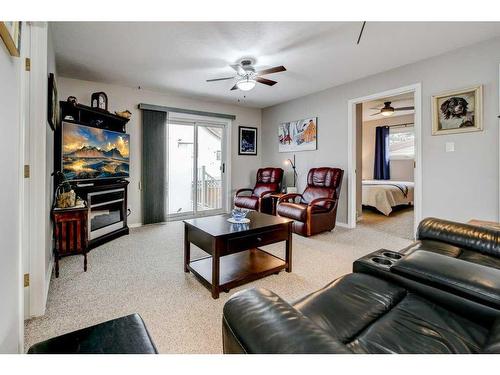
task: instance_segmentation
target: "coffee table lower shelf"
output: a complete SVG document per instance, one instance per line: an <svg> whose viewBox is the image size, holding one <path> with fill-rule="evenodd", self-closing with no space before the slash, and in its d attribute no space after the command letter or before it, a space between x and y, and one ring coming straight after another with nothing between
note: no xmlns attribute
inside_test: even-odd
<svg viewBox="0 0 500 375"><path fill-rule="evenodd" d="M227 292L233 288L278 272L286 268L286 262L282 259L271 254L259 248L252 248L252 249L221 257L220 261L219 290ZM188 269L201 281L203 285L209 289L212 289L212 258L211 256L191 261L188 265Z"/></svg>

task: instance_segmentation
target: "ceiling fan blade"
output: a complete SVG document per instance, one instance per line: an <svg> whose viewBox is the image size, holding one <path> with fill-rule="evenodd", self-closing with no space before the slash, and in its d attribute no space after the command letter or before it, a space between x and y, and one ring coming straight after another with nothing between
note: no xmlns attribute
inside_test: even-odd
<svg viewBox="0 0 500 375"><path fill-rule="evenodd" d="M242 65L236 64L234 65L230 65L230 67L234 69L239 75L243 76L247 74L245 70L240 66Z"/></svg>
<svg viewBox="0 0 500 375"><path fill-rule="evenodd" d="M375 113L370 115L371 116L375 116L380 114L383 112L379 112Z"/></svg>
<svg viewBox="0 0 500 375"><path fill-rule="evenodd" d="M258 72L255 73L260 76L268 74L276 73L284 71L286 71L286 68L283 66L277 66L275 67L258 71Z"/></svg>
<svg viewBox="0 0 500 375"><path fill-rule="evenodd" d="M275 81L260 77L256 77L255 80L260 83L270 86L272 86L276 84L277 82Z"/></svg>
<svg viewBox="0 0 500 375"><path fill-rule="evenodd" d="M413 106L410 106L406 107L402 107L394 108L395 111L403 111L414 110L415 107Z"/></svg>
<svg viewBox="0 0 500 375"><path fill-rule="evenodd" d="M359 45L365 26L366 22L365 20L362 25L362 27L360 31L360 33L358 37L357 43L355 44Z"/></svg>
<svg viewBox="0 0 500 375"><path fill-rule="evenodd" d="M232 77L221 78L213 79L209 79L205 81L208 82L220 81L233 79L236 77L234 76Z"/></svg>
<svg viewBox="0 0 500 375"><path fill-rule="evenodd" d="M237 90L238 88L236 84L229 90Z"/></svg>

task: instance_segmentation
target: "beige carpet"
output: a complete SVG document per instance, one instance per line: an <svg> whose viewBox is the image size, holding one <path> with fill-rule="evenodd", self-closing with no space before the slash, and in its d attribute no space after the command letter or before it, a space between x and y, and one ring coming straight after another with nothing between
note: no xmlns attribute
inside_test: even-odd
<svg viewBox="0 0 500 375"><path fill-rule="evenodd" d="M398 237L409 239L414 239L414 212L413 207L400 206L394 209L390 216L386 216L382 214L375 209L369 208L363 208L363 211L361 219L358 223L384 233Z"/></svg>
<svg viewBox="0 0 500 375"><path fill-rule="evenodd" d="M292 301L323 286L332 280L351 271L354 260L379 248L397 250L409 244L409 240L396 235L376 225L360 224L354 231L338 227L334 231L307 238L293 235L293 272L271 276L222 294L218 300L213 300L209 292L192 275L183 273L183 222L174 222L162 225L151 225L131 230L131 234L90 251L88 272L83 273L83 257L78 256L63 258L60 264L60 278L51 280L46 313L43 317L31 319L25 323L25 341L26 349L34 343L62 334L110 319L136 312L142 316L158 348L161 353L222 353L221 328L221 316L223 304L234 292L250 287L263 287L274 291L287 300ZM284 254L284 244L276 244L265 248L276 254ZM192 257L204 255L199 249L193 248Z"/></svg>

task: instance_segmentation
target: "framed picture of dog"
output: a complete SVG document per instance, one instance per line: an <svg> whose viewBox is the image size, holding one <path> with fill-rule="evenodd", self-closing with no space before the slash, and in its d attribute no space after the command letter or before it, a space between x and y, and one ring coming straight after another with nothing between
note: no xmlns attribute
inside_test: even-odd
<svg viewBox="0 0 500 375"><path fill-rule="evenodd" d="M438 135L483 131L482 116L482 85L460 90L452 91L437 95L432 96L433 115L432 128L432 135Z"/></svg>

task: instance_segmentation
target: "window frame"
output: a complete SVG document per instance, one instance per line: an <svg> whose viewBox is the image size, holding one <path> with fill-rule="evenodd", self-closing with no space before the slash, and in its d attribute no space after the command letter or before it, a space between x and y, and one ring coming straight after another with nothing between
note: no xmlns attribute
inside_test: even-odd
<svg viewBox="0 0 500 375"><path fill-rule="evenodd" d="M389 141L389 160L415 160L415 149L416 145L414 140L413 150L413 154L411 155L393 155L391 151L390 142L390 138ZM409 129L413 131L415 138L415 130L414 125L410 125L412 126L396 127L398 128L389 127L389 138L392 132L392 134L397 133L402 133L409 132Z"/></svg>

